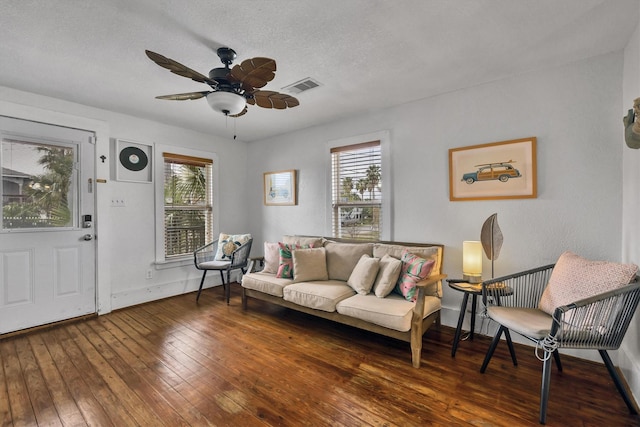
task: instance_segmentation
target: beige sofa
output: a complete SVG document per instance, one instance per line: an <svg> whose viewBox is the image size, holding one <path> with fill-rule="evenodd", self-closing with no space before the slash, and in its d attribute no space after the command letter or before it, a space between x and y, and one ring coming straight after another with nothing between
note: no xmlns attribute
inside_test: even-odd
<svg viewBox="0 0 640 427"><path fill-rule="evenodd" d="M284 236L282 243L294 248L289 261L293 268L292 278L277 277L277 270L283 268L283 258L278 259L273 247L279 243L265 243L265 256L251 259L247 273L242 277L242 308L247 309L249 299L254 298L411 343L412 363L416 369L420 366L423 334L434 322L438 321L441 307L442 281L446 276L441 271L444 246L437 244L402 243L387 242L367 243L317 237ZM414 301L410 300L410 291L404 296L388 287L395 288L396 282L408 279L415 281ZM431 265L430 274L425 267L416 275L409 277L414 271L405 271L413 265L425 266ZM403 269L398 280L395 271L399 268ZM258 272L259 264L265 267ZM428 277L419 279L428 273Z"/></svg>

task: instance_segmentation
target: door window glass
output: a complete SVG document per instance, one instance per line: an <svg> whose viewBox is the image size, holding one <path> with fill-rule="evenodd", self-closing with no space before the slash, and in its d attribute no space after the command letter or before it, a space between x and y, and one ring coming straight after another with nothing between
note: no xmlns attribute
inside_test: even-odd
<svg viewBox="0 0 640 427"><path fill-rule="evenodd" d="M6 138L2 138L2 182L1 186L2 198L2 227L4 231L23 229L71 227L76 226L77 189L75 167L77 155L75 146L60 145L48 143L42 143Z"/></svg>

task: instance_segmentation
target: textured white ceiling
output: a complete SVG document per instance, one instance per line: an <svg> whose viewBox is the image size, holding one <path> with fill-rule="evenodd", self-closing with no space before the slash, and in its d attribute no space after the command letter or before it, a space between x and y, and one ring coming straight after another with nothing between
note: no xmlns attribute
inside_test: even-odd
<svg viewBox="0 0 640 427"><path fill-rule="evenodd" d="M221 65L214 49L227 45L238 52L238 61L263 55L277 60L276 78L263 89L277 91L308 76L318 80L323 86L298 95L300 106L289 110L268 110L250 105L248 114L235 120L238 140L253 141L357 114L404 103L538 69L551 67L624 48L635 28L639 14L640 0L180 0L1 0L0 5L0 85L232 138L232 120L212 112L204 99L180 102L155 100L156 95L206 90L207 86L173 74L151 62L144 53L145 48L162 54L204 74Z"/></svg>

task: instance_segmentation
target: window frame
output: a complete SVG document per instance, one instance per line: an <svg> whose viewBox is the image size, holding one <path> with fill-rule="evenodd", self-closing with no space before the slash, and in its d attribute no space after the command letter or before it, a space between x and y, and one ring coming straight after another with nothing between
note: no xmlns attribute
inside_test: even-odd
<svg viewBox="0 0 640 427"><path fill-rule="evenodd" d="M170 153L178 156L182 156L205 159L212 162L211 170L212 174L212 207L211 211L212 217L212 240L219 235L219 188L218 157L215 153L172 146L167 146L156 144L154 148L154 160L155 166L154 170L155 198L155 264L161 269L163 265L169 267L187 265L193 262L193 255L189 254L168 258L166 258L165 249L165 220L164 216L165 212L164 197L164 163L165 161L163 153Z"/></svg>
<svg viewBox="0 0 640 427"><path fill-rule="evenodd" d="M381 192L382 196L381 211L382 220L381 225L382 229L380 235L380 240L389 241L393 241L392 216L392 205L393 201L391 189L391 185L393 178L391 165L390 138L390 133L386 130L340 139L328 141L326 145L326 200L327 212L325 224L325 235L329 236L333 236L333 192L332 169L332 155L331 150L340 147L357 146L372 141L380 141L381 157L381 170L383 177L381 181Z"/></svg>

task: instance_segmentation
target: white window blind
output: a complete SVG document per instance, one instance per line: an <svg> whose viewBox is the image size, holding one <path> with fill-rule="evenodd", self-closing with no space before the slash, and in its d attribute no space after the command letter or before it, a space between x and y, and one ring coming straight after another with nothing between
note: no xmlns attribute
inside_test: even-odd
<svg viewBox="0 0 640 427"><path fill-rule="evenodd" d="M165 258L170 259L192 254L194 250L212 240L213 209L212 202L212 180L212 160L170 153L163 153L164 163L164 238Z"/></svg>
<svg viewBox="0 0 640 427"><path fill-rule="evenodd" d="M382 190L381 146L379 140L358 144L331 148L332 170L332 211L333 237L367 240L379 240L382 232Z"/></svg>

